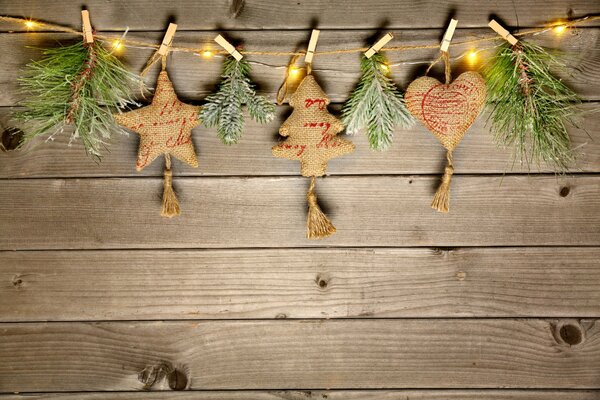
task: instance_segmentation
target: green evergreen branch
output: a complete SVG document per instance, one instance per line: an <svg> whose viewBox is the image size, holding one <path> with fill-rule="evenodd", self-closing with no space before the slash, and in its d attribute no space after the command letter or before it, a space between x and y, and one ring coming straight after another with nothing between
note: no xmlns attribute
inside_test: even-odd
<svg viewBox="0 0 600 400"><path fill-rule="evenodd" d="M342 120L349 134L353 134L361 130L366 129L370 147L374 150L386 150L391 145L395 126L407 128L414 124L414 119L406 108L402 95L389 76L389 68L386 64L386 59L382 54L376 53L371 58L361 55L361 66L362 76L357 86L342 109Z"/></svg>
<svg viewBox="0 0 600 400"><path fill-rule="evenodd" d="M54 135L63 132L65 126L72 124L74 128L69 143L77 139L81 140L88 154L100 158L102 148L106 146L114 132L125 133L114 121L112 114L119 109L136 102L132 96L133 88L140 85L139 78L127 70L115 56L96 41L90 45L79 42L73 45L43 50L43 59L28 64L24 74L19 80L21 91L27 97L20 103L26 107L24 111L16 113L15 117L27 123L23 144L36 137L48 135L48 139L53 139Z"/></svg>
<svg viewBox="0 0 600 400"><path fill-rule="evenodd" d="M575 159L567 129L567 124L575 125L576 107L581 101L579 96L551 74L550 69L565 69L565 65L560 62L544 48L520 40L515 47L504 44L484 70L488 91L488 104L491 108L491 130L497 143L501 145L513 147L515 159L529 166L533 163L539 165L542 161L555 168L557 172L566 172Z"/></svg>
<svg viewBox="0 0 600 400"><path fill-rule="evenodd" d="M206 102L201 109L199 117L206 127L217 127L218 136L224 144L234 144L240 139L243 132L244 124L243 106L247 106L250 117L261 124L274 120L275 105L263 96L257 95L254 86L249 77L251 66L245 58L239 61L229 55L224 61L222 80L216 92L206 97Z"/></svg>

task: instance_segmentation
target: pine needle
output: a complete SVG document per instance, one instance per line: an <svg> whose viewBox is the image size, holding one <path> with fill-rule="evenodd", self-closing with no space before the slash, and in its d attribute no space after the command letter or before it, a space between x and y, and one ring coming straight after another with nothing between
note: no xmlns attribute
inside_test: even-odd
<svg viewBox="0 0 600 400"><path fill-rule="evenodd" d="M407 128L414 124L414 119L406 108L402 95L390 77L385 57L381 53L376 53L371 58L361 55L361 66L362 76L356 88L342 108L342 120L349 135L365 129L369 140L370 149L381 151L388 149L392 143L394 130L396 126Z"/></svg>
<svg viewBox="0 0 600 400"><path fill-rule="evenodd" d="M560 173L566 172L575 159L567 129L568 124L575 125L576 107L581 101L579 96L551 74L550 69L566 69L565 65L558 61L556 57L540 46L521 41L514 46L504 44L484 70L488 89L488 103L492 110L491 114L492 132L497 143L514 149L514 156L517 161L524 163L530 168L531 164L541 165L542 161Z"/></svg>
<svg viewBox="0 0 600 400"><path fill-rule="evenodd" d="M21 112L16 113L15 117L27 123L23 144L36 137L47 135L50 140L58 133L62 133L66 124L75 126L69 142L80 139L89 155L100 158L102 149L107 145L113 133L127 133L115 123L112 114L117 110L135 102L132 95L134 87L140 87L139 78L127 70L115 56L96 41L90 45L79 42L73 45L43 50L43 59L28 64L23 76L19 80L22 93L27 96L21 104L27 108Z"/></svg>
<svg viewBox="0 0 600 400"><path fill-rule="evenodd" d="M206 127L217 127L218 136L224 144L236 144L243 134L244 125L243 106L247 106L250 117L261 124L273 121L275 113L275 105L263 96L257 95L255 88L249 77L251 66L245 58L239 61L229 55L224 61L223 79L216 92L206 97L206 102L201 109L199 117Z"/></svg>

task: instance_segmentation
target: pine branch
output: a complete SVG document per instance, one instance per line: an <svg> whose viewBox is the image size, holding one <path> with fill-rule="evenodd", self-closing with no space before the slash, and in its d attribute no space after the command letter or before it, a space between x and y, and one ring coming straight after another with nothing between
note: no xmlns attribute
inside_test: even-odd
<svg viewBox="0 0 600 400"><path fill-rule="evenodd" d="M543 162L555 168L558 173L566 172L575 159L566 125L575 125L576 107L581 101L580 97L551 74L550 69L566 69L564 65L545 49L539 46L520 41L515 47L504 44L485 69L488 91L488 104L491 108L492 134L499 145L514 147L514 157L522 163L538 165Z"/></svg>
<svg viewBox="0 0 600 400"><path fill-rule="evenodd" d="M396 126L408 129L415 121L406 108L403 97L394 83L389 76L389 69L386 64L386 59L382 54L378 53L369 58L363 55L361 57L361 66L362 76L357 86L342 109L342 119L349 134L353 134L361 130L366 129L371 149L380 151L388 149L392 142L394 130Z"/></svg>
<svg viewBox="0 0 600 400"><path fill-rule="evenodd" d="M80 138L88 154L100 158L102 148L106 146L114 132L126 133L115 124L112 114L119 109L135 102L132 96L133 88L140 85L139 78L127 70L116 57L97 42L90 45L80 42L73 45L44 50L42 60L30 63L26 68L24 76L19 79L22 93L27 96L22 103L26 108L23 112L16 113L15 117L28 123L27 131L24 137L23 144L36 137L47 135L51 139L67 125L73 125L75 129L71 135L71 142Z"/></svg>
<svg viewBox="0 0 600 400"><path fill-rule="evenodd" d="M216 127L219 138L226 144L233 144L238 142L242 135L244 126L243 106L247 106L250 117L260 123L266 123L274 119L275 105L263 96L258 96L249 76L251 69L250 65L246 59L238 61L230 55L224 61L222 80L216 92L206 97L206 103L200 111L199 117L206 127Z"/></svg>

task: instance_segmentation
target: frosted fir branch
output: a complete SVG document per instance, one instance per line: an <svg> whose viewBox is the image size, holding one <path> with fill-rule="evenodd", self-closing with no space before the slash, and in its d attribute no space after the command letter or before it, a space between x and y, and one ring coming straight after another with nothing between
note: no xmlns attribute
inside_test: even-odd
<svg viewBox="0 0 600 400"><path fill-rule="evenodd" d="M140 86L140 78L126 69L122 63L99 43L95 42L89 45L79 42L73 45L43 50L43 59L28 64L20 80L21 92L26 97L21 103L26 110L15 114L16 118L26 122L23 144L39 136L47 136L51 138L63 132L66 125L74 126L69 143L80 139L88 154L97 158L101 158L101 151L109 142L114 133L125 133L115 122L112 116L119 109L136 103L133 97L133 89Z"/></svg>
<svg viewBox="0 0 600 400"><path fill-rule="evenodd" d="M222 80L216 92L206 97L206 102L198 115L205 127L217 127L218 136L224 144L236 144L242 136L244 126L243 106L247 106L249 115L252 119L260 123L266 123L272 121L275 115L275 105L263 96L256 95L255 87L249 77L251 70L250 63L245 59L238 61L231 56L224 58Z"/></svg>
<svg viewBox="0 0 600 400"><path fill-rule="evenodd" d="M576 105L581 102L580 97L552 74L550 70L563 70L567 67L544 48L520 40L514 47L505 43L486 66L484 72L487 81L488 97L487 102L491 110L491 131L496 141L500 145L513 148L515 160L528 166L545 163L560 173L566 172L575 159L566 125L577 126L575 121L577 114Z"/></svg>
<svg viewBox="0 0 600 400"><path fill-rule="evenodd" d="M406 108L402 95L390 77L385 57L378 53L369 58L363 55L361 57L361 67L362 75L359 82L342 109L342 120L349 134L354 134L362 130L366 130L371 149L380 151L388 149L392 143L394 130L398 126L404 129L408 128L414 123L414 119Z"/></svg>

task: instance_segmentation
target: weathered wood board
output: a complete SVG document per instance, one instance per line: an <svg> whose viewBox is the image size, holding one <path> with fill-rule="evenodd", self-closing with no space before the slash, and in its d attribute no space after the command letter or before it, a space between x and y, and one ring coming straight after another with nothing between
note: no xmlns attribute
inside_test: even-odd
<svg viewBox="0 0 600 400"><path fill-rule="evenodd" d="M186 378L186 389L289 389L310 387L314 389L359 388L505 388L600 388L600 328L594 320L572 321L567 324L578 334L571 336L559 333L565 323L558 320L522 319L450 320L347 320L158 322L56 323L0 324L1 391L141 390L148 381L149 368L180 371ZM564 335L573 345L564 343Z"/></svg>
<svg viewBox="0 0 600 400"><path fill-rule="evenodd" d="M596 2L587 0L572 0L567 3L559 0L515 2L508 0L498 0L488 6L472 0L462 0L454 2L451 7L445 3L429 0L416 3L387 0L377 0L367 3L357 0L337 0L325 2L317 0L295 1L261 0L244 0L242 11L237 14L231 12L230 2L213 0L199 2L192 0L179 0L175 4L156 0L132 0L117 2L109 0L96 0L85 6L90 10L93 24L100 30L122 30L127 26L134 30L163 30L166 25L166 18L170 17L178 23L180 30L241 29L309 29L317 25L323 29L348 29L362 27L370 28L384 26L391 28L444 28L450 15L458 18L463 27L485 27L492 11L508 24L515 26L535 26L560 18L566 18L571 13L576 16L598 13ZM47 2L38 0L4 0L2 6L4 14L42 19L56 23L69 24L77 28L81 23L80 11L81 2L61 1L59 7L48 7ZM22 26L11 27L22 30Z"/></svg>
<svg viewBox="0 0 600 400"><path fill-rule="evenodd" d="M450 214L438 213L430 208L430 202L439 181L439 176L377 177L333 177L319 180L317 191L321 203L337 226L338 233L320 241L305 239L307 178L177 178L175 182L183 209L182 217L167 220L159 215L162 180L155 178L100 179L38 179L4 180L0 198L0 218L5 226L0 232L0 250L51 249L292 247L325 246L475 246L600 245L600 181L595 175L575 177L533 176L455 176L453 182Z"/></svg>
<svg viewBox="0 0 600 400"><path fill-rule="evenodd" d="M122 137L117 136L99 164L87 155L80 142L69 143L70 128L51 141L38 140L21 149L0 153L0 178L109 177L163 176L163 163L158 159L141 172L136 171L135 164L139 139L135 133ZM214 130L201 127L194 129L194 141L200 164L197 169L183 164L177 164L175 173L180 176L250 176L299 175L299 163L274 158L270 149L278 140L278 129L289 112L288 107L280 107L275 121L265 125L249 122L240 142L233 146L224 146L218 138ZM384 152L371 151L364 133L348 136L356 145L356 153L331 160L328 169L329 175L434 174L442 174L445 150L427 129L417 123L412 129L396 131L392 148ZM487 125L487 116L481 116L455 150L455 174L487 174L550 171L546 166L514 163L511 151L497 147ZM577 148L578 158L574 171L585 172L600 172L600 113L593 111L599 108L600 103L590 103L580 107L585 116L580 129L570 128L573 146ZM17 126L10 118L9 108L0 108L0 127Z"/></svg>
<svg viewBox="0 0 600 400"><path fill-rule="evenodd" d="M449 250L431 249L383 249L220 250L194 251L78 251L0 252L0 317L2 322L23 321L206 319L299 318L514 317L561 316L600 317L600 248L480 248Z"/></svg>

